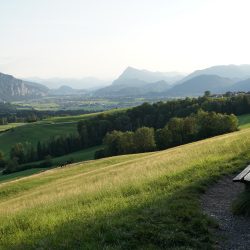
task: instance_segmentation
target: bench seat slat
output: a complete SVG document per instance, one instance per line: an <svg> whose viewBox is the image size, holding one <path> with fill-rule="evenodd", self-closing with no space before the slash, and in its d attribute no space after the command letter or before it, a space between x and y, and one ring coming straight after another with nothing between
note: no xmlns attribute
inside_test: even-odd
<svg viewBox="0 0 250 250"><path fill-rule="evenodd" d="M246 179L244 177L248 175L250 172L250 165L248 165L244 170L233 179L234 182L240 182L245 180L246 182ZM250 180L250 174L249 176L249 182Z"/></svg>
<svg viewBox="0 0 250 250"><path fill-rule="evenodd" d="M244 178L245 183L246 182L250 182L250 173L248 173Z"/></svg>

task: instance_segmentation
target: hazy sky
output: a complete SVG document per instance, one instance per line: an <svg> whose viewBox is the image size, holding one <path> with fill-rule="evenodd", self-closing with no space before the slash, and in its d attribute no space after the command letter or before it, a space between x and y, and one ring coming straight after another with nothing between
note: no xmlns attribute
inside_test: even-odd
<svg viewBox="0 0 250 250"><path fill-rule="evenodd" d="M101 78L114 78L128 65L155 71L179 71L188 72L198 68L202 68L217 64L241 64L250 63L250 34L249 30L250 18L250 0L0 0L0 72L9 73L21 77L33 76L48 77L72 77L95 76Z"/></svg>

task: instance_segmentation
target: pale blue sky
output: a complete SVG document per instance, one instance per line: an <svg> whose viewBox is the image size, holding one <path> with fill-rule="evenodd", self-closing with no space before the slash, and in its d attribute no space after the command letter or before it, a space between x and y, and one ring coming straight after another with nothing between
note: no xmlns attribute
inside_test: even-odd
<svg viewBox="0 0 250 250"><path fill-rule="evenodd" d="M101 78L114 78L128 65L155 71L181 71L186 72L216 64L239 64L250 63L250 52L249 48L250 40L249 29L250 17L249 13L250 5L249 0L0 0L0 72L9 73L21 77L37 76L44 77L72 77L95 76Z"/></svg>

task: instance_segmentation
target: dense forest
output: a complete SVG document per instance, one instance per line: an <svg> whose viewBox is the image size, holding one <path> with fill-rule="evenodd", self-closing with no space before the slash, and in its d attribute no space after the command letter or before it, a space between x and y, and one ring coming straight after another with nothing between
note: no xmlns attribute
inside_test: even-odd
<svg viewBox="0 0 250 250"><path fill-rule="evenodd" d="M178 99L165 102L160 102L151 104L145 103L139 106L118 112L110 113L103 113L94 117L78 122L76 134L62 137L56 137L44 142L38 142L36 148L28 144L24 145L20 143L13 145L9 158L19 165L20 164L42 160L49 156L54 157L63 155L89 147L103 144L107 147L100 152L97 152L96 157L98 158L110 155L139 152L151 151L157 149L163 149L224 133L233 131L237 129L237 119L230 114L239 115L250 113L250 94L241 94L234 96L210 97L208 92L203 97L195 98ZM139 144L132 147L131 150L123 149L110 150L111 141L113 141L115 135L119 136L128 143ZM153 136L153 144L147 149L143 148L139 146L140 139L135 139L143 136L141 134ZM12 168L15 169L12 164Z"/></svg>

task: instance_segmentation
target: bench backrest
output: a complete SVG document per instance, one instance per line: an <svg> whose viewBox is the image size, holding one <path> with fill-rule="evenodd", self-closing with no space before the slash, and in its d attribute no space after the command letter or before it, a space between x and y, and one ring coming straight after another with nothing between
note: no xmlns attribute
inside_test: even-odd
<svg viewBox="0 0 250 250"><path fill-rule="evenodd" d="M244 170L233 179L234 182L250 182L250 165L248 165Z"/></svg>

